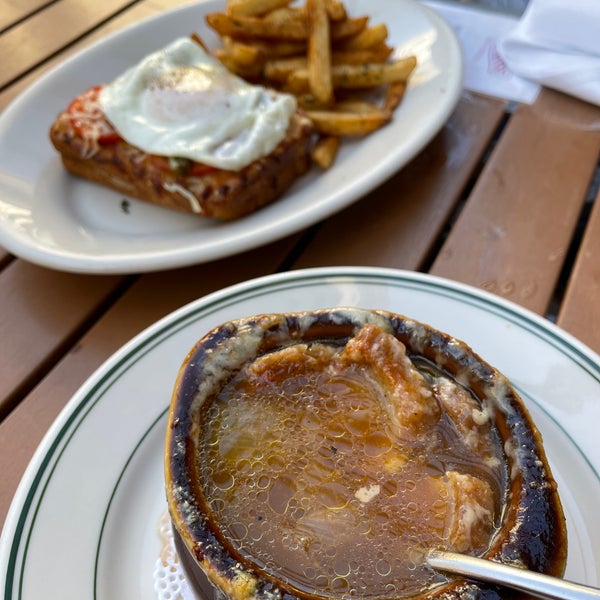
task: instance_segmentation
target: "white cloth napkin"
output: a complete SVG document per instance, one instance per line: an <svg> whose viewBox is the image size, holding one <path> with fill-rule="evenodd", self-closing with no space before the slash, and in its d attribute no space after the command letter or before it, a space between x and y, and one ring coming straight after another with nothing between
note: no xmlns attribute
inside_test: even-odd
<svg viewBox="0 0 600 600"><path fill-rule="evenodd" d="M600 105L600 0L530 0L527 8L515 28L499 41L498 50L510 70L521 76L595 104Z"/></svg>

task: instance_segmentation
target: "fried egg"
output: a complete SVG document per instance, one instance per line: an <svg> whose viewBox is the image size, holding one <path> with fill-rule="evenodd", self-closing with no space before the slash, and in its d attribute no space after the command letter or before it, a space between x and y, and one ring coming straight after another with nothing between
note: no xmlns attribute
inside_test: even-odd
<svg viewBox="0 0 600 600"><path fill-rule="evenodd" d="M163 156L185 158L226 170L240 170L255 160L272 152L286 134L291 117L297 106L293 96L250 84L228 71L218 60L189 38L181 38L147 57L102 89L99 100L102 111L124 140L148 153Z"/></svg>

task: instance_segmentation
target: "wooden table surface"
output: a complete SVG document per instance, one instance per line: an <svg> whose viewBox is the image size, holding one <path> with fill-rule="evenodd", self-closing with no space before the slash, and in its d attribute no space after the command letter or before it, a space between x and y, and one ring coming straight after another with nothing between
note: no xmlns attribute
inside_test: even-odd
<svg viewBox="0 0 600 600"><path fill-rule="evenodd" d="M37 266L0 249L0 523L4 520L17 485L34 450L57 414L91 373L132 336L181 305L220 288L260 275L313 266L362 265L406 269L440 276L488 290L552 320L596 351L600 350L600 205L598 189L598 169L600 152L600 108L545 89L533 105L508 106L504 100L464 92L453 115L425 150L390 180L348 208L309 229L255 250L207 264L155 273L118 275L90 275L66 273ZM98 2L75 0L0 0L0 103L0 111L50 67L109 32L184 2L180 0L105 0Z"/></svg>

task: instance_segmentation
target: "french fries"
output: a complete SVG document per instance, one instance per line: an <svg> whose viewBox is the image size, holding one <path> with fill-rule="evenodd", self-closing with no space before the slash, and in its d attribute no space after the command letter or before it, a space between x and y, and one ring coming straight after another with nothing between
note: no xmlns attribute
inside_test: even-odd
<svg viewBox="0 0 600 600"><path fill-rule="evenodd" d="M388 36L387 26L384 24L377 24L377 25L363 29L356 35L347 39L342 42L340 48L344 50L362 50L371 48L385 42Z"/></svg>
<svg viewBox="0 0 600 600"><path fill-rule="evenodd" d="M312 161L323 169L329 168L337 155L341 138L345 136L364 136L386 125L392 119L406 92L408 81L417 64L416 57L393 58L394 49L388 44L388 29L385 23L370 24L368 15L350 16L342 0L306 0L300 5L301 0L226 0L225 12L207 14L206 22L222 39L222 47L213 52L231 71L253 82L296 95L298 105L312 121L317 137L312 150Z"/></svg>
<svg viewBox="0 0 600 600"><path fill-rule="evenodd" d="M263 57L261 54L261 50L255 46L236 41L227 37L223 39L224 45L224 49L234 62L244 66L252 66L263 61Z"/></svg>
<svg viewBox="0 0 600 600"><path fill-rule="evenodd" d="M266 39L306 40L308 36L308 27L305 19L301 16L290 12L284 14L287 16L272 19L268 16L263 18L239 16L234 17L223 13L211 13L206 16L207 23L221 36L229 36L235 39L244 39L256 37Z"/></svg>
<svg viewBox="0 0 600 600"><path fill-rule="evenodd" d="M341 65L345 64L352 65L362 65L372 63L383 63L389 58L394 49L384 43L369 48L353 50L341 50L337 49L332 52L332 65Z"/></svg>
<svg viewBox="0 0 600 600"><path fill-rule="evenodd" d="M307 72L309 88L319 102L325 105L331 105L334 99L333 92L331 65L330 23L326 5L327 0L307 0L307 11L309 31L307 60L308 64Z"/></svg>
<svg viewBox="0 0 600 600"><path fill-rule="evenodd" d="M359 65L335 65L331 67L331 77L333 86L337 89L360 89L373 88L385 84L395 83L399 81L406 81L408 77L416 65L416 60L413 56L386 63L375 63ZM287 79L289 91L299 94L310 90L314 92L308 69L297 69ZM316 92L315 97L319 98Z"/></svg>
<svg viewBox="0 0 600 600"><path fill-rule="evenodd" d="M324 170L328 169L333 163L337 154L340 142L340 138L336 136L322 136L315 144L312 149L311 155L312 161Z"/></svg>
<svg viewBox="0 0 600 600"><path fill-rule="evenodd" d="M260 16L268 13L276 9L288 6L291 2L291 0L229 0L227 7L230 14L234 16Z"/></svg>
<svg viewBox="0 0 600 600"><path fill-rule="evenodd" d="M306 42L303 40L296 41L276 40L263 40L256 38L257 39L246 40L246 44L251 45L257 49L264 56L272 59L305 56L306 52Z"/></svg>
<svg viewBox="0 0 600 600"><path fill-rule="evenodd" d="M341 1L335 0L327 0L327 10L329 18L333 21L341 21L347 18L347 13L345 7Z"/></svg>
<svg viewBox="0 0 600 600"><path fill-rule="evenodd" d="M341 112L317 110L313 111L307 111L307 114L312 121L315 128L318 133L331 136L342 136L346 135L361 136L372 132L380 128L391 120L391 112L379 109L375 109L369 112Z"/></svg>
<svg viewBox="0 0 600 600"><path fill-rule="evenodd" d="M384 109L389 111L393 111L400 103L404 95L406 88L406 81L398 81L388 86L385 96Z"/></svg>
<svg viewBox="0 0 600 600"><path fill-rule="evenodd" d="M264 62L263 76L266 81L272 83L276 82L283 83L287 81L295 71L307 70L309 61L305 56L292 56L280 58L268 59ZM354 65L367 65L371 63L384 63L392 52L392 48L387 46L383 46L369 50L347 51L338 52L334 50L331 56L331 66ZM326 70L331 71L330 67Z"/></svg>

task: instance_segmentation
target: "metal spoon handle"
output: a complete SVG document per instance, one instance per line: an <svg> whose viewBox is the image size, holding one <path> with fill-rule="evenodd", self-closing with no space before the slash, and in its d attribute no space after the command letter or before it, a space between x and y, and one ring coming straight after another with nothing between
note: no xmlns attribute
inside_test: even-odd
<svg viewBox="0 0 600 600"><path fill-rule="evenodd" d="M567 581L516 567L451 552L432 551L428 554L427 563L434 569L460 575L487 582L494 583L528 593L537 597L552 600L600 600L600 589Z"/></svg>

